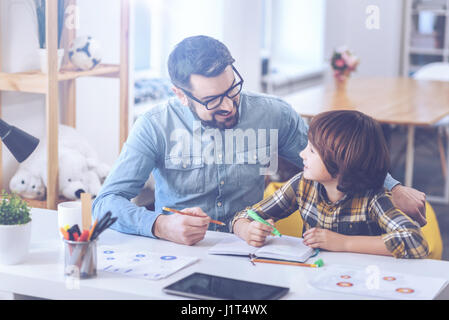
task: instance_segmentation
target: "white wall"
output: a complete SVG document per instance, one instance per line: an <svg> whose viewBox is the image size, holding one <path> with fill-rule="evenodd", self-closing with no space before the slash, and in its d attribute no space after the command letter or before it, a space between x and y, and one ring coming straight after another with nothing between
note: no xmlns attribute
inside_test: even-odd
<svg viewBox="0 0 449 320"><path fill-rule="evenodd" d="M261 15L262 5L260 0L176 0L152 0L149 5L154 14L152 23L153 29L151 36L152 46L156 54L151 54L151 63L162 76L168 76L167 65L168 56L176 44L185 38L196 35L207 35L222 41L230 50L236 61L236 66L245 80L245 88L254 91L260 90L260 66L259 57L261 41Z"/></svg>
<svg viewBox="0 0 449 320"><path fill-rule="evenodd" d="M235 64L245 81L244 86L246 90L256 91L260 91L261 71L261 66L260 53L261 49L262 13L262 3L258 0L226 0L224 4L223 33L222 41L229 49L236 60Z"/></svg>
<svg viewBox="0 0 449 320"><path fill-rule="evenodd" d="M403 0L327 0L327 6L326 11L325 56L329 62L333 49L341 45L347 45L361 60L358 70L353 76L395 76L399 75L400 69L400 61L402 42L402 20ZM378 29L367 29L366 24L367 17L366 8L371 5L376 5L379 9L380 24Z"/></svg>
<svg viewBox="0 0 449 320"><path fill-rule="evenodd" d="M322 66L323 60L323 40L325 17L324 11L325 5L325 0L316 0L312 1L308 0L272 0L273 16L273 34L277 36L272 38L272 59L274 63L280 61L284 64L312 67Z"/></svg>
<svg viewBox="0 0 449 320"><path fill-rule="evenodd" d="M113 164L119 153L119 110L120 84L118 79L106 78L82 78L77 80L77 129L88 138L98 153L101 160ZM103 57L101 62L118 64L120 60L120 0L78 0L80 19L80 29L76 31L78 36L85 35L90 35L101 44Z"/></svg>

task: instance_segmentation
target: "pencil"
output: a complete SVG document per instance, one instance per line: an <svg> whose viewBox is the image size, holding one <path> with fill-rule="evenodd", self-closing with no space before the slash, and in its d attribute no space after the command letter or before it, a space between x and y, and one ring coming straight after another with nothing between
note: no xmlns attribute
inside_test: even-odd
<svg viewBox="0 0 449 320"><path fill-rule="evenodd" d="M257 259L252 259L253 262L267 263L278 264L286 265L299 266L316 268L320 266L317 264L309 264L296 262L284 261L271 260L261 259L255 258Z"/></svg>
<svg viewBox="0 0 449 320"><path fill-rule="evenodd" d="M92 227L89 232L88 240L90 240L94 231L95 231L95 229L98 223L98 219L96 219Z"/></svg>
<svg viewBox="0 0 449 320"><path fill-rule="evenodd" d="M176 213L183 215L185 215L199 217L199 216L189 213L165 207L161 208L165 211ZM227 225L226 224L220 221L210 219L212 220L209 222L223 226Z"/></svg>

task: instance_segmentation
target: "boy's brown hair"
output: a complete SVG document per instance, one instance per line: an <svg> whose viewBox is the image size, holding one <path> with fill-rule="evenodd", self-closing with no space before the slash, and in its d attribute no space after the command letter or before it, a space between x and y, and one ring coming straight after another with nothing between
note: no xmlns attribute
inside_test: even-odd
<svg viewBox="0 0 449 320"><path fill-rule="evenodd" d="M363 192L369 189L377 189L382 187L390 166L389 151L381 128L378 122L372 118L360 112L351 110L327 111L317 115L311 121L308 134L308 138L310 142L318 152L331 177L338 177L338 184L337 189L342 192L351 194Z"/></svg>

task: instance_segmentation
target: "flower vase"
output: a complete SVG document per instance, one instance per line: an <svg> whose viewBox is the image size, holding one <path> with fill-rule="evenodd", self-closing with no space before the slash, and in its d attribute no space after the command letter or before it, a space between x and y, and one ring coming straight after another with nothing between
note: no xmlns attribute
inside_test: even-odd
<svg viewBox="0 0 449 320"><path fill-rule="evenodd" d="M338 78L335 78L335 87L338 92L345 92L347 87L347 83L348 79L346 77L342 79Z"/></svg>
<svg viewBox="0 0 449 320"><path fill-rule="evenodd" d="M9 265L18 264L24 261L27 257L29 249L31 234L31 221L25 224L15 225L0 225L0 265Z"/></svg>

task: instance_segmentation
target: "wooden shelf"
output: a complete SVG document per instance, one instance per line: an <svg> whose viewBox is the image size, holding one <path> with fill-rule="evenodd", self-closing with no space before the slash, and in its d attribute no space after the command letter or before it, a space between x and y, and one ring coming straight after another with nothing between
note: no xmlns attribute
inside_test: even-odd
<svg viewBox="0 0 449 320"><path fill-rule="evenodd" d="M432 13L437 16L444 16L448 15L447 11L445 9L429 8L417 8L412 10L412 14L415 15L425 12L428 13L426 12Z"/></svg>
<svg viewBox="0 0 449 320"><path fill-rule="evenodd" d="M29 206L33 208L38 208L47 209L48 207L47 201L45 200L38 200L22 198L28 205ZM60 203L69 201L73 201L68 199L61 197L56 200L56 206Z"/></svg>
<svg viewBox="0 0 449 320"><path fill-rule="evenodd" d="M422 66L434 62L448 62L449 56L449 0L444 1L440 0L427 0L420 5L417 0L404 0L403 31L402 60L402 66L401 71L402 75L408 77L416 70L412 65L418 63L413 56L418 55L423 57L419 64ZM421 30L419 23L421 18L419 15L424 12L433 15L433 27L431 32L424 34L416 34ZM437 45L442 47L436 49Z"/></svg>
<svg viewBox="0 0 449 320"><path fill-rule="evenodd" d="M76 128L76 79L82 77L111 77L118 78L120 86L119 115L120 120L119 129L119 151L124 144L128 135L129 124L128 103L129 98L128 93L129 72L128 68L129 54L129 0L120 0L120 61L117 65L109 64L100 64L91 70L85 71L75 70L69 62L65 61L61 70L57 72L58 60L57 56L58 44L57 40L58 30L58 0L46 0L46 26L45 30L46 46L48 50L47 65L48 73L43 73L39 70L15 73L0 72L0 91L11 91L44 94L46 98L47 164L47 190L46 201L25 200L33 207L53 209L57 209L57 204L67 199L58 198L58 174L59 168L58 157L59 153L58 148L59 103L65 108L66 113L63 123L72 127ZM68 48L70 43L76 38L76 28L69 29L64 28L61 47ZM67 5L76 6L76 0L66 0ZM0 149L0 178L2 173L1 147ZM2 57L0 51L0 67L2 63ZM0 100L0 116L1 112L1 98Z"/></svg>
<svg viewBox="0 0 449 320"><path fill-rule="evenodd" d="M0 90L7 91L16 91L32 93L38 93L47 94L47 89L48 75L38 71L27 71L29 72L11 73L0 73ZM82 77L113 77L120 78L120 65L101 64L91 70L85 71L80 71L72 69L62 69L57 75L58 81L62 81L73 80Z"/></svg>
<svg viewBox="0 0 449 320"><path fill-rule="evenodd" d="M437 56L439 55L443 55L446 53L445 49L439 48L427 48L411 47L410 49L410 53L413 54L429 55L433 55Z"/></svg>

